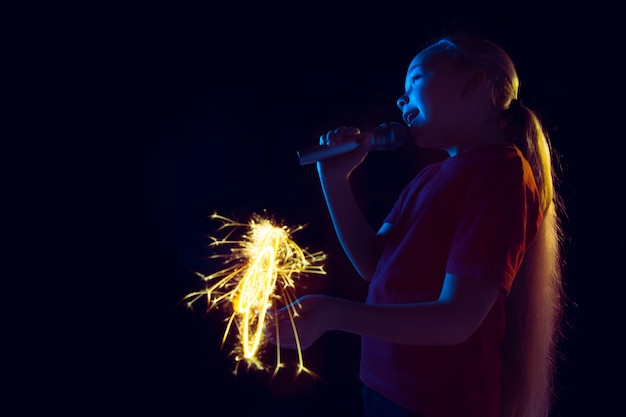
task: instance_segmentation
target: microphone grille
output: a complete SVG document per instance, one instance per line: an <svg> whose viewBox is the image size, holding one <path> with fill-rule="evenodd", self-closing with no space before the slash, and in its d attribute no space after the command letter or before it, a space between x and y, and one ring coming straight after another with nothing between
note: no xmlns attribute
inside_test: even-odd
<svg viewBox="0 0 626 417"><path fill-rule="evenodd" d="M396 122L391 122L387 123L383 123L376 128L373 142L370 150L391 150L399 147L405 143L408 136L407 129L403 124Z"/></svg>

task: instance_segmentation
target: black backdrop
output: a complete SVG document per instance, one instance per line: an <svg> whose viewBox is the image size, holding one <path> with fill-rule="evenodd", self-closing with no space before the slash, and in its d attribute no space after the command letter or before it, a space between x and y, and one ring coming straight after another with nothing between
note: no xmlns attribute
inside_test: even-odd
<svg viewBox="0 0 626 417"><path fill-rule="evenodd" d="M325 378L320 382L287 368L270 384L268 374L244 371L232 376L233 361L220 346L223 316L176 306L180 298L203 285L193 271L212 272L207 243L218 225L208 218L213 211L245 222L252 213L266 213L292 226L309 223L295 238L301 245L328 252L327 276L305 278L300 292L323 292L361 300L365 290L340 250L327 215L313 166L299 166L295 151L315 144L321 133L343 123L368 128L382 122L401 120L394 101L402 93L405 67L429 38L461 29L490 37L511 53L522 80L521 99L542 114L563 164L562 194L568 207L565 279L569 296L555 416L600 415L616 406L623 389L623 324L624 266L622 182L618 162L623 138L612 127L613 78L616 74L612 17L616 12L597 3L580 8L569 4L501 2L392 5L388 2L373 7L312 4L192 6L155 5L34 7L7 11L6 57L9 125L4 167L6 224L8 247L4 297L8 312L5 332L7 393L23 413L46 410L67 415L118 415L122 413L177 415L359 416L358 337L329 333L305 353L305 363ZM373 225L380 221L403 183L423 164L440 156L409 148L373 154L355 176L355 184Z"/></svg>

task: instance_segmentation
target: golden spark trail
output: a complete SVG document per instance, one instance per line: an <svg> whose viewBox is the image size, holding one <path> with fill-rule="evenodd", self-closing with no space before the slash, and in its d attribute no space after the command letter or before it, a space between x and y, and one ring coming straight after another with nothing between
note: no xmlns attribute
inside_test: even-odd
<svg viewBox="0 0 626 417"><path fill-rule="evenodd" d="M291 230L285 226L279 226L270 220L254 214L248 224L240 223L214 213L211 218L222 221L221 227L217 230L231 229L223 239L212 238L211 246L230 246L229 253L212 255L211 258L223 258L225 268L210 275L197 274L206 282L205 290L189 293L183 299L189 308L200 299L206 298L207 311L223 307L230 313L222 341L222 347L234 326L238 340L232 352L237 362L235 373L241 360L245 361L248 366L261 370L267 370L268 366L261 361L260 355L267 342L266 329L272 318L272 312L285 305L289 307L289 315L294 333L298 341L294 318L298 314L290 305L295 299L295 279L304 274L326 274L321 262L327 258L323 252L310 253L294 242L291 236L296 231L301 230L304 226ZM304 366L301 348L297 348L299 364L297 374L303 371L315 375ZM247 233L239 240L230 239L236 228L247 228ZM284 365L280 363L280 342L277 334L277 357L274 374Z"/></svg>

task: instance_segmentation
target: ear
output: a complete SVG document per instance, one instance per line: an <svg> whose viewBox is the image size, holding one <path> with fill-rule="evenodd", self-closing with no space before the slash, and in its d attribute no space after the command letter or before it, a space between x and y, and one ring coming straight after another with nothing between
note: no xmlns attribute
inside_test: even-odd
<svg viewBox="0 0 626 417"><path fill-rule="evenodd" d="M463 89L463 96L468 97L475 94L476 92L481 90L485 86L487 82L487 75L484 69L480 68L475 68L470 72Z"/></svg>

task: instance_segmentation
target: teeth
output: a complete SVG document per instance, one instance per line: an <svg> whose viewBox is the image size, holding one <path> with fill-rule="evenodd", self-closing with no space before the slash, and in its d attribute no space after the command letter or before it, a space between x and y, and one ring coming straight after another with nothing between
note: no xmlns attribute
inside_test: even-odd
<svg viewBox="0 0 626 417"><path fill-rule="evenodd" d="M412 122L417 116L420 113L416 111L411 111L406 114L405 120L407 124L408 125L410 126Z"/></svg>

